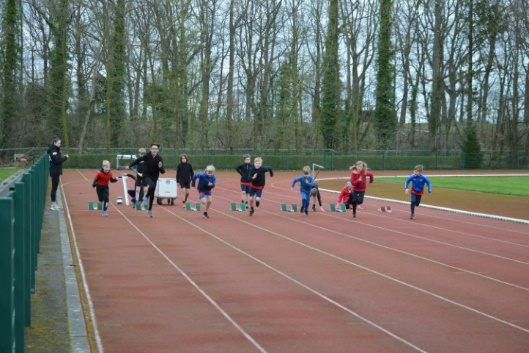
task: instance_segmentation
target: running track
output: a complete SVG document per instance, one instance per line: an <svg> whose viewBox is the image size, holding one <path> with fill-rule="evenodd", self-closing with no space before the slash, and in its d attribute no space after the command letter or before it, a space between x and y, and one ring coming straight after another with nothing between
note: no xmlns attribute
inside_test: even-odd
<svg viewBox="0 0 529 353"><path fill-rule="evenodd" d="M496 220L418 207L415 221L409 220L409 205L394 203L392 213L377 212L380 202L367 199L355 220L350 213L311 212L308 216L280 211L280 203L300 203L299 191L290 191L290 180L301 173L277 172L274 178L268 177L261 205L251 218L248 213L229 211L229 202L240 200L237 174L220 171L209 220L200 213L182 210L180 197L174 206L154 206L154 218L129 206L115 204L116 196L123 195L121 182L111 185L111 204L108 217L87 209L87 203L96 199L91 183L95 170L67 170L62 179L63 207L71 222L72 247L80 256L79 275L86 302L85 315L91 329L93 352L153 353L172 352L213 353L256 352L385 352L521 352L529 353L529 225ZM323 193L324 208L337 199L335 194ZM197 190L191 190L191 199L197 201ZM174 177L172 170L164 176Z"/></svg>

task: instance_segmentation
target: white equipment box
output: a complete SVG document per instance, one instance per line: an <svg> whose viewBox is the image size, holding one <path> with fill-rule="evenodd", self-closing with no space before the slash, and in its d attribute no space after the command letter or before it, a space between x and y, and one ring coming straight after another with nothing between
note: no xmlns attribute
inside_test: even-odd
<svg viewBox="0 0 529 353"><path fill-rule="evenodd" d="M177 196L177 184L176 179L172 178L159 178L157 182L157 184L155 192L155 197L162 198L175 199Z"/></svg>

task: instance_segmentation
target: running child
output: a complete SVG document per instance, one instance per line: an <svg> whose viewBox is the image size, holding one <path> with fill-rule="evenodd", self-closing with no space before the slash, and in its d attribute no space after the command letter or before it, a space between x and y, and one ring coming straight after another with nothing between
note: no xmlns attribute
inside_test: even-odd
<svg viewBox="0 0 529 353"><path fill-rule="evenodd" d="M250 154L243 154L243 161L244 163L236 167L236 171L238 172L241 177L240 179L241 193L241 203L248 204L249 196L252 183L252 177L251 172L252 168Z"/></svg>
<svg viewBox="0 0 529 353"><path fill-rule="evenodd" d="M148 207L148 216L152 218L153 216L152 208L156 186L160 173L165 174L163 159L159 154L159 150L160 144L154 143L151 146L150 151L144 155L139 157L128 166L127 169L132 168L142 162L144 162L144 168L143 177L148 188L147 189L144 200Z"/></svg>
<svg viewBox="0 0 529 353"><path fill-rule="evenodd" d="M409 191L408 187L411 181L412 184L411 191L411 198L410 202L411 214L410 219L415 219L415 207L419 207L424 190L425 184L428 186L428 197L432 192L432 186L430 181L427 177L422 174L423 170L424 169L422 165L416 165L413 172L407 179L404 185L406 195Z"/></svg>
<svg viewBox="0 0 529 353"><path fill-rule="evenodd" d="M321 212L325 212L322 206L321 195L319 188L317 184L314 184L314 185L311 190L310 195L313 199L312 211L316 212L316 201L318 202L320 209Z"/></svg>
<svg viewBox="0 0 529 353"><path fill-rule="evenodd" d="M252 178L251 185L250 194L249 192L250 200L250 209L249 216L251 216L255 213L254 206L259 207L262 194L265 184L265 180L266 172L270 172L270 177L273 177L273 172L272 168L267 166L263 168L262 163L263 161L261 157L256 157L254 160L254 164L250 172L251 178Z"/></svg>
<svg viewBox="0 0 529 353"><path fill-rule="evenodd" d="M192 181L192 187L195 187L197 179L198 181L197 189L199 193L199 198L205 207L205 211L203 213L204 218L209 218L208 211L211 205L212 201L212 194L211 190L214 188L216 183L215 168L213 165L208 165L203 173L194 174Z"/></svg>
<svg viewBox="0 0 529 353"><path fill-rule="evenodd" d="M339 209L341 203L343 203L346 205L346 209L350 209L353 205L349 203L350 197L350 195L352 191L352 184L350 180L346 182L345 187L341 190L336 203L336 208Z"/></svg>
<svg viewBox="0 0 529 353"><path fill-rule="evenodd" d="M184 193L184 197L182 202L182 206L184 209L189 195L190 185L192 180L194 176L193 166L189 163L187 155L183 154L180 157L180 162L178 166L177 165L176 178L177 184L180 184L181 189Z"/></svg>
<svg viewBox="0 0 529 353"><path fill-rule="evenodd" d="M103 204L102 216L108 216L109 192L109 182L117 182L117 179L113 177L113 175L110 169L110 162L107 160L103 160L102 164L102 168L98 171L93 181L92 185L96 190L99 202Z"/></svg>
<svg viewBox="0 0 529 353"><path fill-rule="evenodd" d="M308 216L308 207L310 203L310 194L311 190L314 185L314 177L310 174L311 170L309 166L303 166L303 175L296 178L292 181L291 185L291 189L294 190L295 184L299 182L300 184L301 204L301 208L300 212Z"/></svg>
<svg viewBox="0 0 529 353"><path fill-rule="evenodd" d="M373 183L374 179L373 173L367 170L367 164L362 161L357 161L352 168L351 181L352 186L352 190L349 203L352 205L353 211L353 217L356 218L356 213L357 205L361 205L364 201L364 197L367 186L367 178L369 178L369 183Z"/></svg>

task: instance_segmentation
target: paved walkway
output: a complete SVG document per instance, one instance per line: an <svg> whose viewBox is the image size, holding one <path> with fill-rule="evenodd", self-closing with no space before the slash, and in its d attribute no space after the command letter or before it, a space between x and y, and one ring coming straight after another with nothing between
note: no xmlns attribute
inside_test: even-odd
<svg viewBox="0 0 529 353"><path fill-rule="evenodd" d="M31 303L31 325L26 330L26 353L64 353L68 352L83 353L90 353L82 310L79 297L79 293L70 248L70 244L63 212L51 211L47 202L44 213L42 234L38 259L38 269L35 274L36 278L35 293L32 294Z"/></svg>

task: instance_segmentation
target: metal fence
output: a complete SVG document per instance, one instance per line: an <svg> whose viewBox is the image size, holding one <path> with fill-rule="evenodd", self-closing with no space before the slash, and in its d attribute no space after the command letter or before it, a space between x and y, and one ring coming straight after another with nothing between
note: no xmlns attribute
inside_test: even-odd
<svg viewBox="0 0 529 353"><path fill-rule="evenodd" d="M314 163L324 166L326 170L346 170L358 160L365 161L372 170L409 170L419 163L429 170L489 169L529 169L529 152L522 151L510 152L483 151L476 154L467 154L456 151L379 151L367 150L354 153L346 153L329 150L314 150L301 152L282 150L264 150L260 151L250 150L179 150L162 147L160 153L163 157L166 167L170 169L175 169L179 162L179 156L184 153L189 156L189 162L198 168L202 168L209 164L213 164L217 169L232 170L242 162L242 155L248 153L253 157L261 156L266 164L278 170L298 170L305 166ZM87 149L80 153L75 149L63 150L63 154L67 152L70 156L69 162L63 164L63 168L82 168L99 169L103 159L111 161L113 166L116 167L116 156L121 155L132 155L137 154L137 148L127 148L110 149ZM0 150L0 165L8 165L22 167L31 163L35 156L46 152L47 147L39 148L8 150Z"/></svg>
<svg viewBox="0 0 529 353"><path fill-rule="evenodd" d="M19 353L25 351L25 340L24 335L25 327L31 325L31 293L35 291L35 272L37 268L37 256L39 249L48 176L48 170L49 162L47 156L43 156L26 169L4 180L0 186L0 333L0 352L14 352Z"/></svg>

